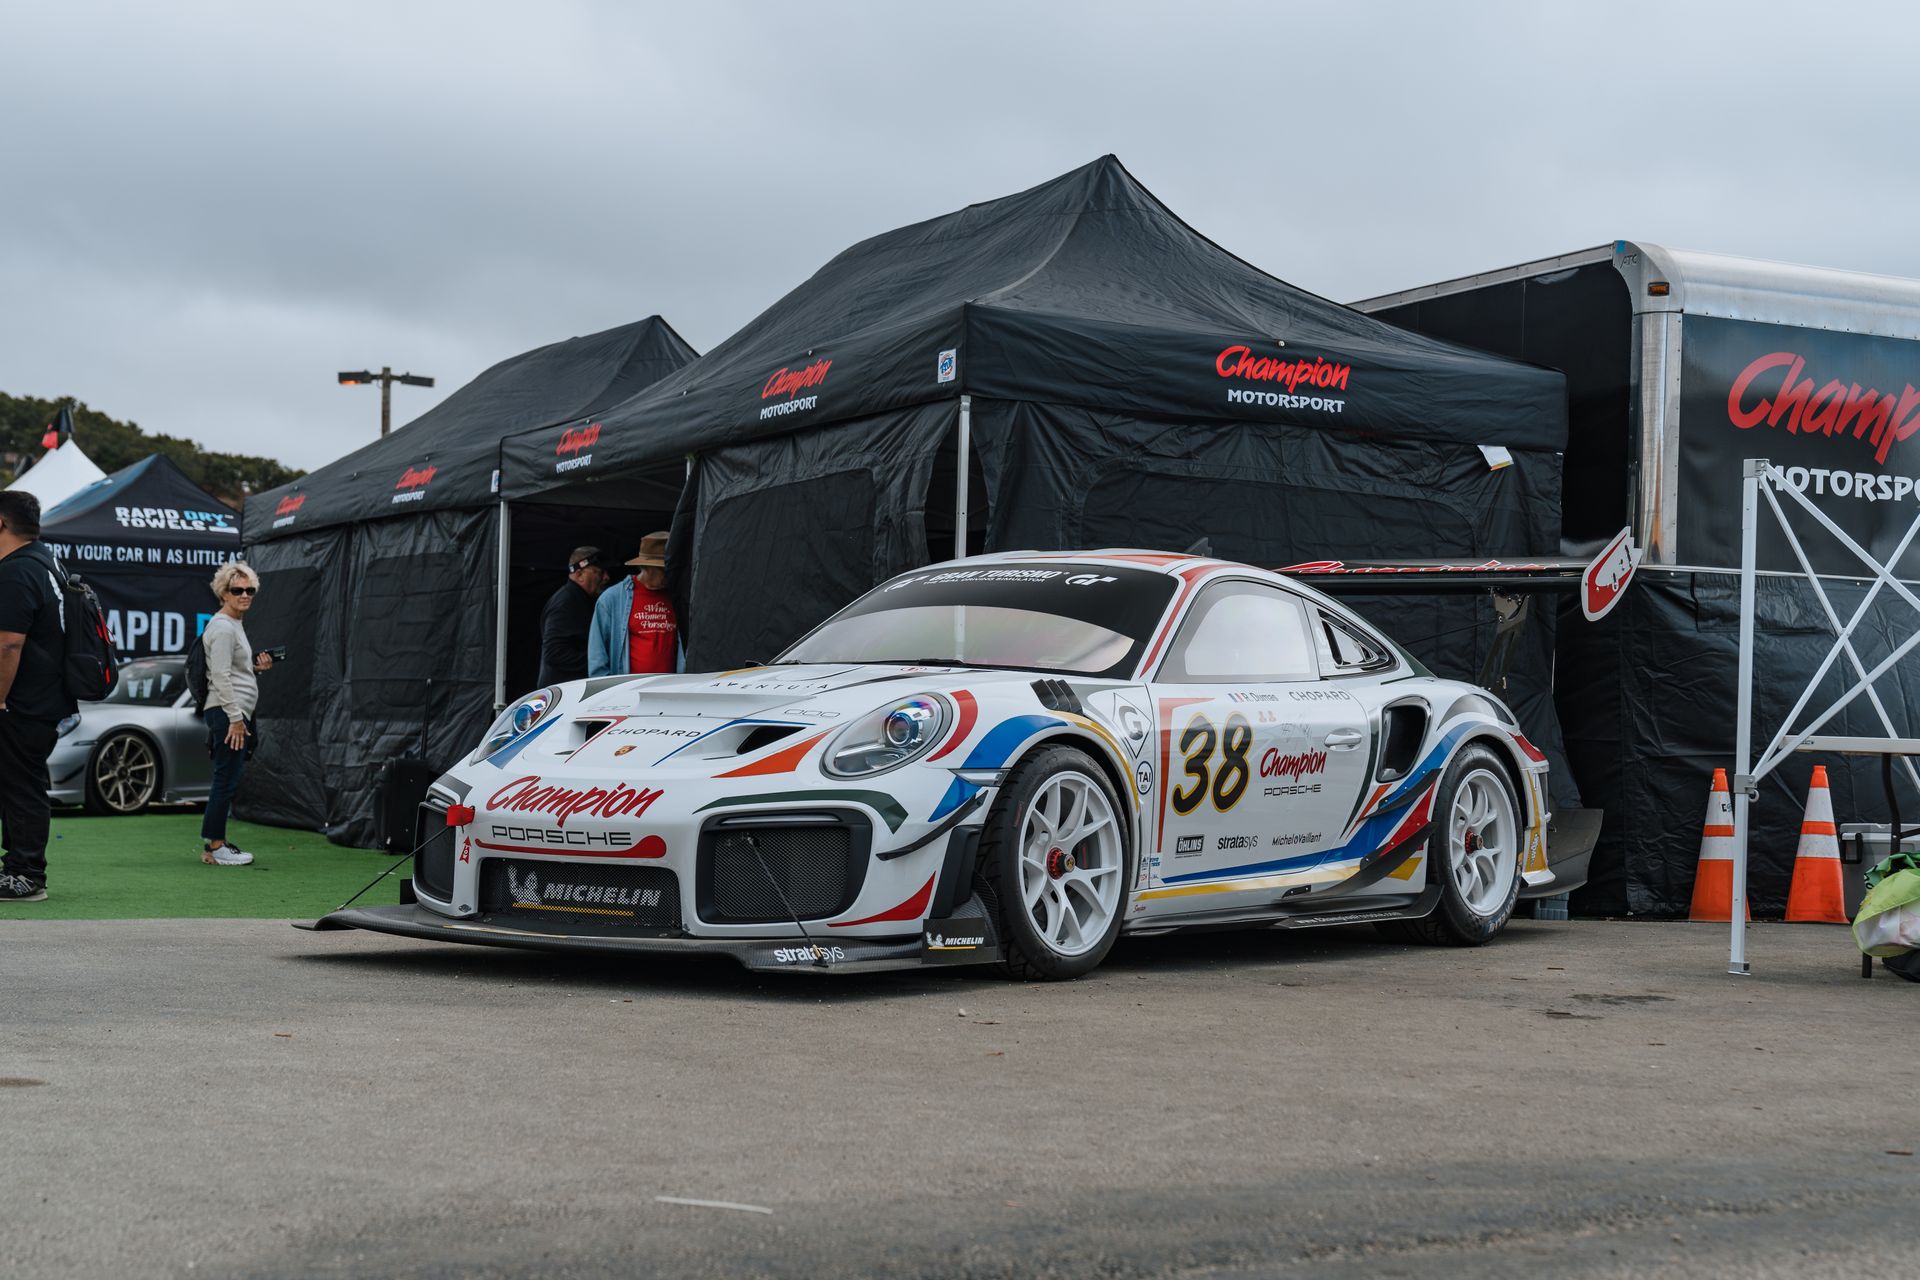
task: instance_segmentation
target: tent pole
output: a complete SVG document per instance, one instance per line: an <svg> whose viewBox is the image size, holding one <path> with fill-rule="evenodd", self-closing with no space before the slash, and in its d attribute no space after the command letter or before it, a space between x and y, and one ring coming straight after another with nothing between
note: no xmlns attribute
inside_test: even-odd
<svg viewBox="0 0 1920 1280"><path fill-rule="evenodd" d="M1751 829L1752 753L1752 689L1755 658L1756 559L1759 488L1768 466L1766 459L1748 459L1745 463L1742 494L1742 551L1736 703L1735 775L1733 789L1734 834L1728 974L1750 976L1751 970L1746 951L1746 920L1748 896L1748 843Z"/></svg>
<svg viewBox="0 0 1920 1280"><path fill-rule="evenodd" d="M506 700L507 635L507 601L509 588L511 516L508 502L503 497L498 504L496 598L494 708L496 715L504 708Z"/></svg>
<svg viewBox="0 0 1920 1280"><path fill-rule="evenodd" d="M960 396L957 444L957 455L954 559L963 559L968 554L967 545L969 510L970 431L971 395Z"/></svg>

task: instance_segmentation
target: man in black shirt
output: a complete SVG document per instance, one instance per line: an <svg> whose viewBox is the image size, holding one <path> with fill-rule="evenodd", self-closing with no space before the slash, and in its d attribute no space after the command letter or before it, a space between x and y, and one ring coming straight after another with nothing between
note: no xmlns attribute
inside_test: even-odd
<svg viewBox="0 0 1920 1280"><path fill-rule="evenodd" d="M597 547L584 546L574 549L569 558L567 580L543 607L539 684L544 685L585 678L588 672L587 647L595 600L612 579Z"/></svg>
<svg viewBox="0 0 1920 1280"><path fill-rule="evenodd" d="M54 557L39 544L40 508L36 497L18 490L0 491L0 845L5 851L0 865L0 901L37 901L46 899L46 852L50 827L48 759L56 743L59 722L78 708L63 683L64 633L61 592Z"/></svg>

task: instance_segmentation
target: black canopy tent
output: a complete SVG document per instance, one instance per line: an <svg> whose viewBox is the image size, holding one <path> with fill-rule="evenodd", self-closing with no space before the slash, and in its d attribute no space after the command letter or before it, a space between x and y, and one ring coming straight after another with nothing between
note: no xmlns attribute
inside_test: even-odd
<svg viewBox="0 0 1920 1280"><path fill-rule="evenodd" d="M765 658L873 582L931 559L982 549L1123 546L1182 549L1204 539L1215 555L1276 566L1331 555L1351 557L1532 555L1557 549L1566 403L1560 374L1416 335L1302 291L1247 264L1187 226L1109 156L1033 189L859 242L704 357L594 418L508 438L502 448L504 492L519 502L611 503L640 477L674 485L692 456L669 557L687 625L690 667L721 668ZM1475 648L1491 637L1457 601L1400 598L1370 610L1451 674L1473 675ZM1558 747L1546 686L1550 635L1516 671L1516 696L1539 741ZM556 449L566 432L585 429L594 433L591 464L564 468Z"/></svg>
<svg viewBox="0 0 1920 1280"><path fill-rule="evenodd" d="M261 741L237 803L244 818L319 829L346 843L372 843L376 771L401 756L443 766L478 739L499 699L535 680L540 607L563 580L567 550L587 542L615 551L670 520L680 486L661 492L643 481L609 485L619 512L547 506L517 512L498 494L499 442L509 432L585 417L622 400L694 358L694 352L663 319L653 318L542 347L494 365L407 426L291 484L248 498L244 538L264 586L247 624L256 645L286 644L289 661L261 683ZM591 456L568 441L569 457Z"/></svg>
<svg viewBox="0 0 1920 1280"><path fill-rule="evenodd" d="M101 479L43 513L41 537L68 570L82 575L98 593L116 646L125 657L184 652L217 604L208 587L216 567L239 553L241 515L198 486L170 458L157 453Z"/></svg>

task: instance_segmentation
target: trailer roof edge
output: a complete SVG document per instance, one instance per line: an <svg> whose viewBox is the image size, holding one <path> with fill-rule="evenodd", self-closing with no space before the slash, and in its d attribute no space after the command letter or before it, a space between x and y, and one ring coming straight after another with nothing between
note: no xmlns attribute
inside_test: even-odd
<svg viewBox="0 0 1920 1280"><path fill-rule="evenodd" d="M1373 312L1611 260L1627 285L1634 313L1671 312L1920 341L1920 279L1689 250L1672 250L1653 243L1619 240L1614 243L1378 296L1349 304L1363 312ZM1662 296L1651 295L1648 287L1658 280L1668 286Z"/></svg>

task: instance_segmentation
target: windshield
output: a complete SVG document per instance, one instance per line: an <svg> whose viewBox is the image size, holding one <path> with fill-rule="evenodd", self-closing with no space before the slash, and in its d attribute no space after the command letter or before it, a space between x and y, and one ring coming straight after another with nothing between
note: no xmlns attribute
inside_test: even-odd
<svg viewBox="0 0 1920 1280"><path fill-rule="evenodd" d="M1129 675L1177 585L1168 575L1136 569L1036 562L1031 564L947 570L905 575L875 589L816 629L778 659L784 663L882 663L951 664L1107 676Z"/></svg>
<svg viewBox="0 0 1920 1280"><path fill-rule="evenodd" d="M120 668L115 686L102 701L109 703L164 706L169 705L185 690L184 658L154 658L127 662Z"/></svg>

